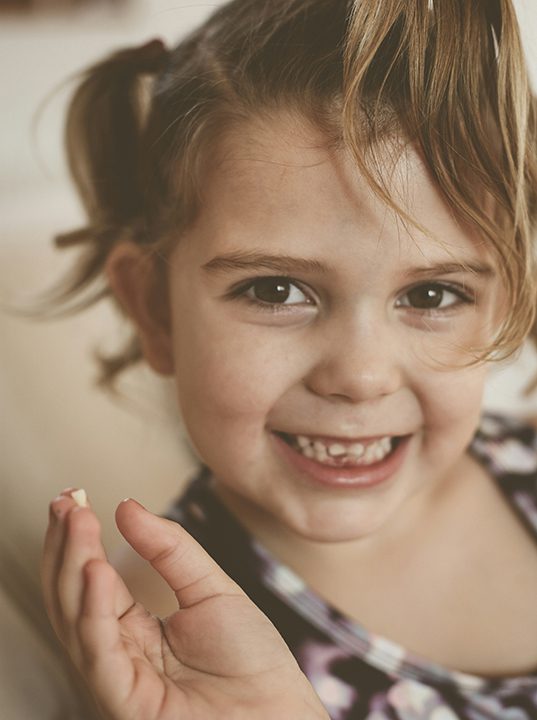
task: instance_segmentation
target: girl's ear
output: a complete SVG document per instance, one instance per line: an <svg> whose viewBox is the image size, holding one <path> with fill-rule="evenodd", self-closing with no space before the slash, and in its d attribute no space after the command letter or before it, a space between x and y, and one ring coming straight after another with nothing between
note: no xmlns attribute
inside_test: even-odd
<svg viewBox="0 0 537 720"><path fill-rule="evenodd" d="M167 279L156 266L155 260L142 248L130 241L123 241L112 250L106 264L106 273L111 288L117 300L135 324L144 357L153 370L162 375L173 375L174 369L167 286Z"/></svg>

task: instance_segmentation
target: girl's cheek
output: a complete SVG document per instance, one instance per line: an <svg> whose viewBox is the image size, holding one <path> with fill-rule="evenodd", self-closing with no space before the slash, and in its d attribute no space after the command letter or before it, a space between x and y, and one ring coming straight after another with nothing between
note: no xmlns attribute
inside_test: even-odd
<svg viewBox="0 0 537 720"><path fill-rule="evenodd" d="M437 372L422 389L421 403L429 426L433 428L452 431L457 427L464 431L464 428L473 428L480 415L486 375L486 370L484 366L479 366L458 370L449 370Z"/></svg>
<svg viewBox="0 0 537 720"><path fill-rule="evenodd" d="M208 353L203 351L180 363L177 374L177 387L181 406L196 404L200 407L220 416L253 415L268 411L300 378L296 364L287 354L279 353L273 344L259 345L247 348L235 347L220 348L220 352Z"/></svg>

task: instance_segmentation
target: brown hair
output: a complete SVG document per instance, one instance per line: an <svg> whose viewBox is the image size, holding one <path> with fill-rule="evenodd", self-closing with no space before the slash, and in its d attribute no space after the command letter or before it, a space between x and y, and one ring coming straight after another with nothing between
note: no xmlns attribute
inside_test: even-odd
<svg viewBox="0 0 537 720"><path fill-rule="evenodd" d="M484 349L478 359L506 357L514 351L530 331L535 336L536 285L532 243L537 223L537 104L530 90L514 9L509 0L409 0L233 0L219 9L196 31L168 53L159 41L115 54L87 71L71 102L67 123L67 146L70 168L88 215L88 226L56 238L59 246L84 244L85 248L74 274L62 290L61 301L76 310L110 294L102 271L111 248L127 234L138 243L166 253L165 239L172 229L175 241L196 215L208 148L221 136L224 129L263 110L286 108L300 112L332 139L346 144L374 191L405 220L413 222L388 193L374 161L379 142L396 133L416 145L447 202L461 219L478 227L497 257L510 307L493 347ZM102 381L108 382L125 367L141 358L135 337L127 349L102 362ZM144 77L155 76L149 96ZM492 199L493 212L484 207L484 196Z"/></svg>

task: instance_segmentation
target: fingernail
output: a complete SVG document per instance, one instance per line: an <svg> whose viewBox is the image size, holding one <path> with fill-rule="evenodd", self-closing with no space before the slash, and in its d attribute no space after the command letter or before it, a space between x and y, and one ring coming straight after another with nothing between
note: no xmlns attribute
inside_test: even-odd
<svg viewBox="0 0 537 720"><path fill-rule="evenodd" d="M64 514L65 514L63 509L55 504L64 498L60 496L51 501L49 508L49 516L50 520L56 521L61 520Z"/></svg>
<svg viewBox="0 0 537 720"><path fill-rule="evenodd" d="M123 499L120 504L122 504L128 502L132 502L134 503L145 510L146 509L141 503L134 499L129 497Z"/></svg>

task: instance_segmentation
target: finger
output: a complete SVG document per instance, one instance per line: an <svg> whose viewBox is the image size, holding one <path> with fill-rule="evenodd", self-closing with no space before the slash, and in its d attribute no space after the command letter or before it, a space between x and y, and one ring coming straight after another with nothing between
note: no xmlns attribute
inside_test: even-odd
<svg viewBox="0 0 537 720"><path fill-rule="evenodd" d="M83 575L84 579L80 614L77 624L78 637L80 649L79 668L89 681L91 686L104 710L114 713L130 695L135 681L133 664L122 641L120 623L118 618L114 599L117 593L117 584L120 579L115 570L105 561L94 558L85 565Z"/></svg>
<svg viewBox="0 0 537 720"><path fill-rule="evenodd" d="M58 576L58 588L59 602L63 621L71 627L79 615L85 579L83 569L89 560L101 560L106 562L106 555L101 540L101 530L99 521L90 507L79 507L73 504L65 518L65 533L63 559ZM117 616L122 615L133 603L133 599L123 582L118 578L116 585L116 591L113 597Z"/></svg>
<svg viewBox="0 0 537 720"><path fill-rule="evenodd" d="M51 622L56 633L60 635L60 621L61 613L58 594L58 576L62 564L65 538L65 517L67 513L73 506L69 493L72 489L65 490L49 504L49 521L44 542L41 563L41 577L45 606Z"/></svg>
<svg viewBox="0 0 537 720"><path fill-rule="evenodd" d="M177 691L178 687L165 681L163 677L163 661L153 649L148 657L142 625L138 627L138 632L130 633L118 617L112 598L117 592L117 583L122 580L109 563L99 560L92 560L84 568L85 579L81 611L78 626L81 654L79 667L90 685L107 717L112 719L139 718L145 720L168 717L182 718L179 693L175 692L170 702L168 697L171 686Z"/></svg>
<svg viewBox="0 0 537 720"><path fill-rule="evenodd" d="M80 613L81 601L84 582L83 568L89 560L94 559L106 560L105 552L100 539L100 523L91 509L77 506L73 503L65 519L65 534L63 558L58 577L58 591L61 610L64 620L68 625L72 625Z"/></svg>
<svg viewBox="0 0 537 720"><path fill-rule="evenodd" d="M189 607L216 595L244 595L242 590L218 565L206 552L179 524L159 517L149 512L134 500L127 500L120 504L116 512L116 520L120 531L133 548L157 570L174 592L181 608Z"/></svg>

